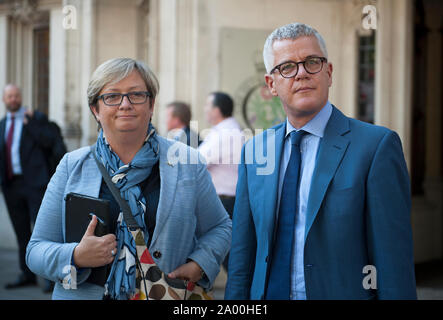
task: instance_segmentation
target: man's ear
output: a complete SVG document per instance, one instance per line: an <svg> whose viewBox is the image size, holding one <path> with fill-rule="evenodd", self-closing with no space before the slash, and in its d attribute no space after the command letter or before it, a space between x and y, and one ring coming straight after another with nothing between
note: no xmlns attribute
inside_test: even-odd
<svg viewBox="0 0 443 320"><path fill-rule="evenodd" d="M275 88L274 84L275 84L273 76L269 74L265 74L265 80L266 84L268 87L270 91L273 96L278 96L278 94Z"/></svg>
<svg viewBox="0 0 443 320"><path fill-rule="evenodd" d="M328 65L327 72L329 77L328 82L328 86L331 87L332 83L332 74L333 68L332 63L328 63Z"/></svg>

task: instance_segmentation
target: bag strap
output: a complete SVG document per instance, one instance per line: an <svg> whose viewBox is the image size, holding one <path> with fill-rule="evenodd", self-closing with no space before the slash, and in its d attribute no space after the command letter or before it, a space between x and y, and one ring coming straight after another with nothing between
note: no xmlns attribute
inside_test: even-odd
<svg viewBox="0 0 443 320"><path fill-rule="evenodd" d="M105 167L99 160L96 155L95 150L96 144L90 146L91 152L102 175L104 180L115 199L118 203L123 213L124 219L130 231L134 231L137 229L141 229L137 222L133 216L130 208L126 201L122 199L119 191L115 185L112 181Z"/></svg>

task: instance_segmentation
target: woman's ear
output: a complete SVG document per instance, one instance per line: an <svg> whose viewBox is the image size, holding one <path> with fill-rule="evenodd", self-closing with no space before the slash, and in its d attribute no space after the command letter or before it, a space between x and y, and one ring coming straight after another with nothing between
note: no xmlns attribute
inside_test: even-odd
<svg viewBox="0 0 443 320"><path fill-rule="evenodd" d="M97 122L100 122L100 119L98 110L97 105L91 105L89 106L91 111L94 115L96 119Z"/></svg>
<svg viewBox="0 0 443 320"><path fill-rule="evenodd" d="M154 111L155 99L151 99L153 100L150 100L150 119L152 120L153 115Z"/></svg>
<svg viewBox="0 0 443 320"><path fill-rule="evenodd" d="M155 97L154 99L151 99L150 104L150 108L152 115L154 111L155 99Z"/></svg>

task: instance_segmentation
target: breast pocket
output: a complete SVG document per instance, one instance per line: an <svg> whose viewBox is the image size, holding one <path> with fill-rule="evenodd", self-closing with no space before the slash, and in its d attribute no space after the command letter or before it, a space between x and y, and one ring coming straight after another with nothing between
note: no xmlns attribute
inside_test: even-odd
<svg viewBox="0 0 443 320"><path fill-rule="evenodd" d="M328 218L334 218L334 219L346 217L357 214L363 210L364 205L365 193L364 189L357 186L346 187L342 188L336 186L329 188L325 196L323 208L324 208L325 217Z"/></svg>

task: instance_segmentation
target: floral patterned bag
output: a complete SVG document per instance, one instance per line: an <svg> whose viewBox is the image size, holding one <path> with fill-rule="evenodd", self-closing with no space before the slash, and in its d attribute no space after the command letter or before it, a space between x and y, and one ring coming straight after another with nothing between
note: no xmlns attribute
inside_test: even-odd
<svg viewBox="0 0 443 320"><path fill-rule="evenodd" d="M135 231L130 231L136 244L137 255L136 288L136 292L131 300L145 300L149 299L154 300L213 300L212 292L208 292L203 288L192 282L185 281L180 279L171 279L163 272L159 268L155 263L145 243L142 230L138 229Z"/></svg>

